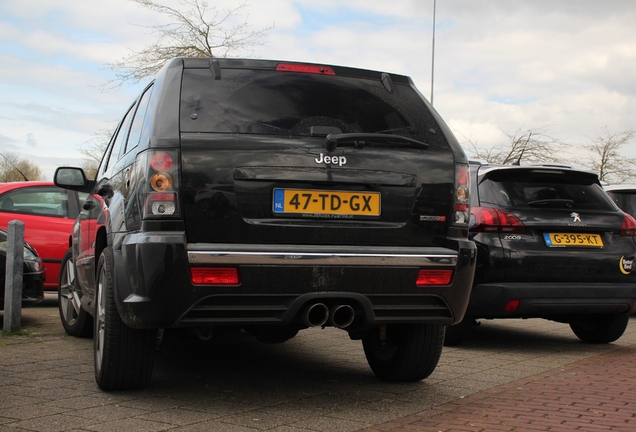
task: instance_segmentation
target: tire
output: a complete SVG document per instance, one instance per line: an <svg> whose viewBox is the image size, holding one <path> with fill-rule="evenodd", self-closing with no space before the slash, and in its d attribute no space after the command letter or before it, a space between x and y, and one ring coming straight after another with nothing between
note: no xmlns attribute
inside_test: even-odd
<svg viewBox="0 0 636 432"><path fill-rule="evenodd" d="M461 322L455 325L449 326L446 327L444 342L444 346L457 346L463 344L470 336L474 327L478 325L473 318L465 318Z"/></svg>
<svg viewBox="0 0 636 432"><path fill-rule="evenodd" d="M83 309L81 303L82 293L75 277L75 269L72 251L70 248L66 253L62 261L58 281L58 304L59 312L62 324L67 334L71 336L80 337L90 337L92 334L93 322L87 311Z"/></svg>
<svg viewBox="0 0 636 432"><path fill-rule="evenodd" d="M386 325L386 335L382 336L382 328L374 329L362 339L363 347L369 365L378 378L388 381L403 382L419 381L429 376L436 368L442 351L445 326L429 324L406 324L400 325Z"/></svg>
<svg viewBox="0 0 636 432"><path fill-rule="evenodd" d="M128 327L120 318L114 299L114 286L115 276L113 270L112 257L106 248L99 258L97 274L96 303L94 331L95 378L99 387L105 391L128 390L140 388L147 385L150 381L152 373L157 330L141 330Z"/></svg>
<svg viewBox="0 0 636 432"><path fill-rule="evenodd" d="M581 340L588 343L603 344L614 342L622 336L627 327L629 320L629 314L620 314L618 315L591 315L583 317L580 321L574 321L569 324L575 335Z"/></svg>

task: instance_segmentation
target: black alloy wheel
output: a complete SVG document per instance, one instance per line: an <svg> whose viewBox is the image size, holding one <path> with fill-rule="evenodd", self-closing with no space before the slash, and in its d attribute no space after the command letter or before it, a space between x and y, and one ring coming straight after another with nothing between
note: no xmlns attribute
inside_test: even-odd
<svg viewBox="0 0 636 432"><path fill-rule="evenodd" d="M58 304L59 312L63 327L68 335L79 337L90 337L92 334L92 329L93 325L92 318L82 307L81 302L82 293L77 282L75 268L73 258L72 249L68 249L62 261L58 281Z"/></svg>

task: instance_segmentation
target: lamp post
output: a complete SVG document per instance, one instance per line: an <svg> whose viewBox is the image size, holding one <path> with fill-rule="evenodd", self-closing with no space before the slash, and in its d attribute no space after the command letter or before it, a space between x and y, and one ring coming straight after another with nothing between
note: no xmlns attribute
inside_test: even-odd
<svg viewBox="0 0 636 432"><path fill-rule="evenodd" d="M433 20L433 24L432 31L433 29L432 44L432 59L431 82L431 91L430 102L432 106L433 104L433 99L434 77L434 71L435 49L435 28L436 6L436 0L434 0Z"/></svg>

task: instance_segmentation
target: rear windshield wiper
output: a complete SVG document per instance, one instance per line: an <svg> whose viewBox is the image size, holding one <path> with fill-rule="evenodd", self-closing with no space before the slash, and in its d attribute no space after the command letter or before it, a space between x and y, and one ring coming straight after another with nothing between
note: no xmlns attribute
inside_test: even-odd
<svg viewBox="0 0 636 432"><path fill-rule="evenodd" d="M348 144L353 143L355 148L362 148L368 143L391 144L402 145L406 144L425 148L429 148L429 144L410 138L397 135L385 134L363 133L345 133L343 134L331 134L327 135L324 141L324 148L329 152L336 150L339 144Z"/></svg>

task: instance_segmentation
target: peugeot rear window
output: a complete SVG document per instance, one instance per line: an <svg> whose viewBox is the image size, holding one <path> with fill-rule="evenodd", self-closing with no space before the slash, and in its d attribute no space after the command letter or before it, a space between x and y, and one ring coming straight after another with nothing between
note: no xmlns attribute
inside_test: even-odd
<svg viewBox="0 0 636 432"><path fill-rule="evenodd" d="M557 171L552 174L547 170L512 170L500 170L489 173L480 183L478 187L479 198L482 205L488 204L506 208L559 208L589 210L615 210L614 205L593 176L585 173L575 173L567 171Z"/></svg>
<svg viewBox="0 0 636 432"><path fill-rule="evenodd" d="M428 130L437 126L418 93L406 84L395 84L395 90L392 94L378 80L261 70L223 69L222 79L216 81L208 69L184 69L181 105L181 131L199 133L204 132L310 136L313 126L320 126L313 129L335 133L379 133L400 135L434 144ZM440 133L436 139L443 140Z"/></svg>
<svg viewBox="0 0 636 432"><path fill-rule="evenodd" d="M618 206L620 208L625 212L635 217L636 217L636 189L631 191L607 191L608 194Z"/></svg>

